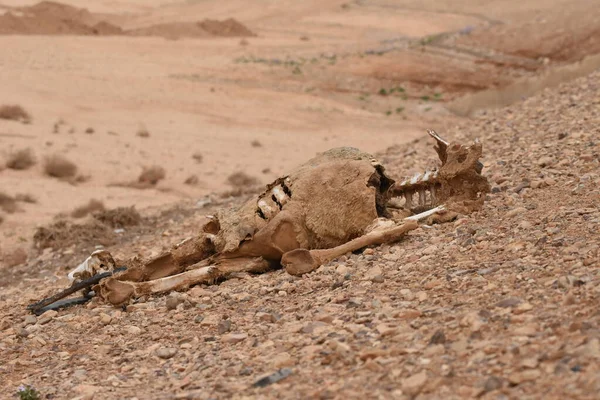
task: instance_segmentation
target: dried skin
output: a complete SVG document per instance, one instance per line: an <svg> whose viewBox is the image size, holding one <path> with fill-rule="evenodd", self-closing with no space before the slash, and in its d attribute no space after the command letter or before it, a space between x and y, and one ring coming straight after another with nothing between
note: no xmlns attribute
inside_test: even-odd
<svg viewBox="0 0 600 400"><path fill-rule="evenodd" d="M148 261L136 259L130 260L128 270L117 274L99 284L96 289L102 299L116 305L124 304L132 297L181 289L199 283L210 283L236 272L262 272L282 264L290 274L299 275L309 272L336 257L364 247L396 241L408 232L418 226L416 221L408 221L398 226L392 220L380 218L390 216L387 206L392 190L397 196L419 187L408 183L393 189L394 181L385 175L384 168L370 155L353 148L337 148L324 153L310 160L295 171L271 183L263 193L235 209L221 210L217 215L206 220L197 236L184 241L160 256ZM434 184L438 190L430 208L443 203L446 207L439 207L427 214L440 220L450 217L454 211L469 212L481 206L484 194L489 188L487 181L480 173L481 144L476 143L471 146L443 145L438 141L438 151L442 164L435 177ZM449 203L451 211L444 214Z"/></svg>

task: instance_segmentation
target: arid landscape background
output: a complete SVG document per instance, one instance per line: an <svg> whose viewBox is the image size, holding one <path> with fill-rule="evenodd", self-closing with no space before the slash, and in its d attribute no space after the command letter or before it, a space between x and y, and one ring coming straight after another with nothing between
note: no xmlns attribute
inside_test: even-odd
<svg viewBox="0 0 600 400"><path fill-rule="evenodd" d="M599 183L600 69L600 8L592 1L535 0L531 1L238 1L71 1L60 3L3 0L0 4L0 355L0 396L10 398L20 384L33 384L45 398L498 398L595 398L600 388ZM99 246L106 246L118 257L154 255L192 233L201 216L240 203L270 181L318 153L337 146L354 146L377 155L396 178L410 175L430 165L436 157L424 132L430 127L452 140L483 140L485 171L493 187L483 211L431 229L419 229L403 242L344 257L299 280L280 271L164 297L150 298L119 311L96 302L36 318L26 313L25 305L67 285L65 274ZM291 368L291 376L262 389L252 384L281 368Z"/></svg>

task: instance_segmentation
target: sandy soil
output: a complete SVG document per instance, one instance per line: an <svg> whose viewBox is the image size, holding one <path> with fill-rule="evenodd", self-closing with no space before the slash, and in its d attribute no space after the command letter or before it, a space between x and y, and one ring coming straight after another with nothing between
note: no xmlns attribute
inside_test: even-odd
<svg viewBox="0 0 600 400"><path fill-rule="evenodd" d="M259 398L420 397L589 398L597 389L598 323L593 304L597 296L598 147L594 134L598 120L598 73L495 113L484 109L504 106L600 67L598 34L599 9L587 1L388 1L241 2L237 1L122 1L69 1L86 23L69 34L0 34L0 105L19 104L33 117L29 123L0 119L0 344L2 393L12 393L20 383L30 383L54 398L150 398L225 398L234 394ZM245 196L229 197L228 176L240 170L264 184L319 152L338 146L354 146L379 155L395 175L408 175L423 168L433 154L422 138L426 127L452 136L485 139L486 171L496 189L483 213L412 235L410 241L343 258L303 280L290 279L281 271L244 281L236 280L180 296L178 309L167 311L164 298L152 298L122 312L95 303L40 320L25 320L24 305L40 296L40 287L49 292L65 286L64 274L101 243L121 258L136 253L150 256L191 233L204 214L242 201ZM76 220L69 213L93 199L101 200L107 208L136 205L143 220L119 233L95 221L91 233L52 250L34 247L35 228L59 219L90 225L92 217ZM228 37L197 31L197 21L234 19L257 36ZM77 177L58 179L44 174L45 159L58 153L78 165ZM266 389L250 388L260 375L290 366L294 375ZM146 166L164 167L166 177L150 188L132 185ZM3 168L12 154L30 147L37 163L26 169ZM118 34L95 34L85 27L102 21L120 28ZM1 17L36 2L5 0L0 6ZM381 285L369 282L368 271L380 267L387 280ZM156 357L158 348L177 348L174 358ZM228 344L231 332L249 335L238 344ZM427 346L437 330L444 331L444 341ZM233 321L227 332L221 332L220 318ZM196 174L196 184L183 183Z"/></svg>

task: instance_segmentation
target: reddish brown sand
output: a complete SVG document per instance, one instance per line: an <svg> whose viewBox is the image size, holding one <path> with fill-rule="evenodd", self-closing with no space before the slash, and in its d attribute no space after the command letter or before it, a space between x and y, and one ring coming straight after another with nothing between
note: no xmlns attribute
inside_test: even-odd
<svg viewBox="0 0 600 400"><path fill-rule="evenodd" d="M31 119L0 119L0 391L10 397L21 383L30 383L54 398L145 398L196 398L248 396L252 398L369 398L592 398L598 391L598 155L598 74L544 92L522 103L520 98L598 68L598 6L585 0L484 1L280 1L274 2L129 0L69 1L70 8L49 4L28 9L36 2L4 0L0 9L0 105L21 105ZM194 232L202 215L241 201L255 186L233 187L227 178L243 171L248 181L266 183L323 150L344 145L378 153L394 175L411 175L436 157L422 138L427 127L452 137L483 138L486 170L494 186L485 210L455 223L416 232L405 242L346 257L299 281L281 271L193 291L174 300L151 298L124 311L93 304L35 320L25 319L24 305L65 285L65 273L101 244L121 258L138 253L149 257ZM76 175L59 179L44 173L47 158L58 154L77 165ZM73 211L95 199L109 210L135 205L142 218L121 209L103 216L71 217ZM288 379L264 390L249 386L262 375L286 366L294 371ZM5 167L5 161L29 148L36 163L20 169ZM164 168L165 177L154 184L136 184L141 173L154 165ZM481 109L517 102L495 113ZM41 250L41 243L54 243L54 249ZM213 204L200 209L209 194ZM223 198L222 192L243 197Z"/></svg>

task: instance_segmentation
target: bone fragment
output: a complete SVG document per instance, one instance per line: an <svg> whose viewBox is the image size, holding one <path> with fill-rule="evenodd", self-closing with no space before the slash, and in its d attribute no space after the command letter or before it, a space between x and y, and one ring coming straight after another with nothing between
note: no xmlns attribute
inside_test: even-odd
<svg viewBox="0 0 600 400"><path fill-rule="evenodd" d="M442 205L429 210L425 211L421 213L405 218L405 220L410 221L419 221L432 215L440 211L444 211L446 206Z"/></svg>
<svg viewBox="0 0 600 400"><path fill-rule="evenodd" d="M87 258L73 270L68 275L69 280L73 282L76 280L82 280L87 279L101 273L112 271L115 267L115 263L110 253L106 250L96 250Z"/></svg>
<svg viewBox="0 0 600 400"><path fill-rule="evenodd" d="M368 246L373 246L397 241L405 234L409 231L417 228L419 224L415 221L408 221L402 225L384 230L377 230L364 235L339 246L329 249L312 250L300 249L296 249L286 253L282 256L281 263L285 268L287 272L293 275L301 275L313 271L321 265L330 261L349 252L355 251Z"/></svg>

